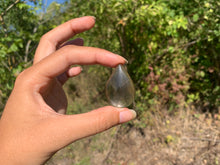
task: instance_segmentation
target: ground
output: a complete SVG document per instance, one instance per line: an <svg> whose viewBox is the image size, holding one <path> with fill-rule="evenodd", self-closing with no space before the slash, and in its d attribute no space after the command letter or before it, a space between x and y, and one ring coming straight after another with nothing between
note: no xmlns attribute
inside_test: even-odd
<svg viewBox="0 0 220 165"><path fill-rule="evenodd" d="M158 115L152 115L154 122L151 126L147 125L143 128L138 127L136 126L139 121L137 119L130 123L115 127L103 133L79 141L65 148L57 153L46 165L117 165L220 165L220 121L219 114L212 115L208 113L195 113L189 110L178 113L178 115L158 117Z"/></svg>
<svg viewBox="0 0 220 165"><path fill-rule="evenodd" d="M160 108L156 111L147 110L130 123L115 127L114 127L107 131L97 135L80 140L70 145L58 152L48 161L47 165L220 165L220 108L216 113L212 114L208 112L201 112L193 106L183 110L177 110L176 113L168 114L168 110ZM108 77L105 77L106 73L104 71L93 74L84 67L84 72L67 83L65 87L69 103L68 112L72 114L85 112L89 109L94 109L103 106L107 104L103 96L105 83ZM99 79L101 75L103 79Z"/></svg>

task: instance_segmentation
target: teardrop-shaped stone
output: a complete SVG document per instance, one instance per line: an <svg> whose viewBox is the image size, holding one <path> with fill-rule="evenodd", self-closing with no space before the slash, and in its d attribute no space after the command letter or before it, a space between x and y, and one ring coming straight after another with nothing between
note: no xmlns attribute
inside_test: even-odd
<svg viewBox="0 0 220 165"><path fill-rule="evenodd" d="M135 91L133 83L127 71L124 66L120 64L114 69L106 85L106 94L107 98L110 103L111 104L116 107L126 107L132 104L134 100L134 95Z"/></svg>

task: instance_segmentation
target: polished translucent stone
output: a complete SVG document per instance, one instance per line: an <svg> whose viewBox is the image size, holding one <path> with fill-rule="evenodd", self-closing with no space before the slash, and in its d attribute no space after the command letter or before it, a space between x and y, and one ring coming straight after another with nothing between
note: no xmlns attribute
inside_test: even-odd
<svg viewBox="0 0 220 165"><path fill-rule="evenodd" d="M127 71L124 66L120 64L114 69L106 85L106 95L109 102L111 104L116 107L127 107L133 103L134 99L134 95L135 91L133 83Z"/></svg>

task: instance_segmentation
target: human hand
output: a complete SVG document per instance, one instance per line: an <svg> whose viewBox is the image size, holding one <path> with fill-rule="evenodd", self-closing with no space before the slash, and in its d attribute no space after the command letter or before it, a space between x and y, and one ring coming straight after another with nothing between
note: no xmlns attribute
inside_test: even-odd
<svg viewBox="0 0 220 165"><path fill-rule="evenodd" d="M65 42L76 34L88 30L94 26L95 22L93 17L88 16L71 20L57 27L43 36L36 51L33 66L23 71L17 78L14 87L3 112L0 122L0 164L9 165L37 165L45 163L54 153L71 143L77 140L103 131L118 124L123 123L135 118L136 113L132 110L125 108L118 108L110 106L100 108L83 114L71 115L65 115L67 105L67 101L62 86L68 78L78 75L81 71L80 67L75 67L71 68L71 65L78 64L88 65L93 64L100 64L105 66L114 67L120 64L125 64L125 58L102 49L82 46L83 42L80 38L72 41Z"/></svg>

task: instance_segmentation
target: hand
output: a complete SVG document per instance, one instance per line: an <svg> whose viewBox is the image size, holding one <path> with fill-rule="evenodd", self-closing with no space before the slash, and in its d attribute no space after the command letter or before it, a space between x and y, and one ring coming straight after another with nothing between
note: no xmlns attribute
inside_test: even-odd
<svg viewBox="0 0 220 165"><path fill-rule="evenodd" d="M102 49L82 46L83 42L81 38L64 43L76 34L90 29L94 26L95 22L93 17L88 16L71 20L57 27L43 36L36 51L34 61L34 65L22 72L17 78L12 92L5 107L0 123L0 164L15 165L19 164L24 165L37 165L45 163L55 152L77 140L103 131L118 124L126 122L134 118L136 114L134 111L126 108L117 108L109 106L100 108L83 114L73 115L65 115L67 105L67 101L62 86L68 78L78 75L81 71L80 67L71 67L71 65L78 64L100 64L105 66L114 67L125 62L125 58Z"/></svg>

